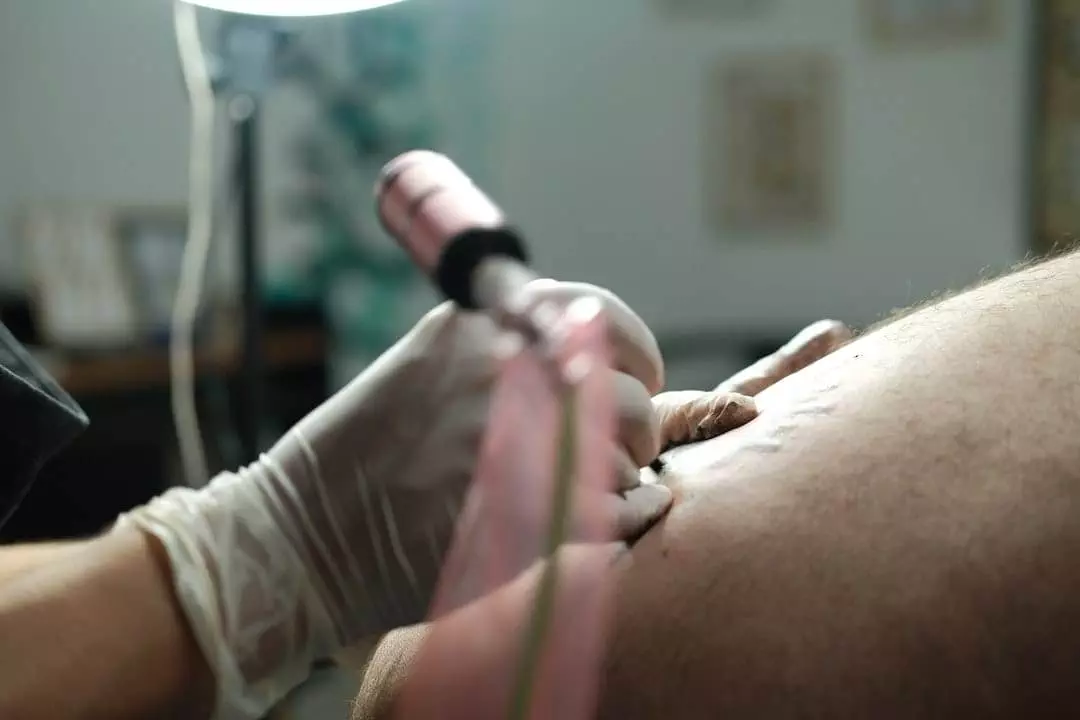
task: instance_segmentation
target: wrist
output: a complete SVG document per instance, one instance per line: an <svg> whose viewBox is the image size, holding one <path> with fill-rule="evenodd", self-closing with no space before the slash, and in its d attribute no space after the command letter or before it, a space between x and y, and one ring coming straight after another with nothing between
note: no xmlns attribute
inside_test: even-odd
<svg viewBox="0 0 1080 720"><path fill-rule="evenodd" d="M154 638L153 643L159 650L152 648L149 657L156 660L147 666L142 681L143 688L157 688L156 694L160 699L155 705L176 710L166 716L185 717L206 717L213 706L215 691L214 677L206 658L199 646L173 587L171 569L165 549L153 536L134 530L120 530L90 541L97 546L93 554L107 559L120 576L127 577L132 586L139 588L140 603L153 611L155 630L141 636ZM140 614L149 617L149 611Z"/></svg>

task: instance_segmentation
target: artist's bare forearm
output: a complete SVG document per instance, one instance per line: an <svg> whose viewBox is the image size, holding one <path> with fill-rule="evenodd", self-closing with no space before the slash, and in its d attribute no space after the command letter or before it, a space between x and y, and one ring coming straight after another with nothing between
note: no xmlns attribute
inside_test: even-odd
<svg viewBox="0 0 1080 720"><path fill-rule="evenodd" d="M0 717L28 720L61 718L92 719L206 717L213 690L209 675L171 593L164 556L140 533L133 531L77 543L0 549Z"/></svg>
<svg viewBox="0 0 1080 720"><path fill-rule="evenodd" d="M0 588L29 572L39 568L48 563L55 560L71 549L72 544L64 543L37 543L5 548L0 545Z"/></svg>

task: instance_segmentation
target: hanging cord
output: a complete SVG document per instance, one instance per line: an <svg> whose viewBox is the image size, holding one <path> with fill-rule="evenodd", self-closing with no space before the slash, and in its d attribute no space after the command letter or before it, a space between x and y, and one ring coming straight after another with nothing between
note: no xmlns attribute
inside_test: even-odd
<svg viewBox="0 0 1080 720"><path fill-rule="evenodd" d="M176 39L191 112L187 238L183 255L177 294L171 321L170 361L172 410L185 480L189 486L202 486L209 479L196 402L194 355L194 331L212 238L213 194L213 143L215 104L211 78L199 31L197 13L194 6L182 0L174 0L174 15Z"/></svg>
<svg viewBox="0 0 1080 720"><path fill-rule="evenodd" d="M572 514L573 490L577 468L578 446L578 429L577 410L579 401L577 389L571 384L559 389L559 421L557 455L552 509L546 535L543 557L548 560L543 570L533 603L533 609L525 636L525 645L515 678L508 717L512 720L526 720L530 714L547 636L554 621L554 610L559 577L559 551L568 538Z"/></svg>

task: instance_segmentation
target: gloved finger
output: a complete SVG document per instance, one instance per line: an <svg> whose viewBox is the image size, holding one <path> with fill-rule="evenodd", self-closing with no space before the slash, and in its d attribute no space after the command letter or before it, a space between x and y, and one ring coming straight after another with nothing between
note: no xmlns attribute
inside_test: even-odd
<svg viewBox="0 0 1080 720"><path fill-rule="evenodd" d="M661 449L665 450L678 445L707 440L746 424L757 416L757 407L752 397L735 393L718 391L714 392L677 391L659 394L653 398L654 414L659 424Z"/></svg>
<svg viewBox="0 0 1080 720"><path fill-rule="evenodd" d="M618 441L629 457L639 467L645 467L656 458L660 450L660 429L650 393L643 384L630 375L620 372L614 372L615 403L618 421Z"/></svg>
<svg viewBox="0 0 1080 720"><path fill-rule="evenodd" d="M615 483L613 488L615 492L626 492L634 489L641 484L641 470L639 465L631 459L623 449L613 446L612 448Z"/></svg>
<svg viewBox="0 0 1080 720"><path fill-rule="evenodd" d="M639 485L636 489L620 494L613 494L606 498L608 518L615 532L615 539L627 542L632 542L640 537L665 515L672 505L673 497L671 490L665 485L647 483Z"/></svg>
<svg viewBox="0 0 1080 720"><path fill-rule="evenodd" d="M786 377L805 368L850 341L854 334L845 324L832 320L821 320L806 327L780 349L733 376L719 385L715 391L732 392L750 396L754 396Z"/></svg>
<svg viewBox="0 0 1080 720"><path fill-rule="evenodd" d="M548 279L539 279L529 283L529 292L536 299L549 300L564 304L583 297L593 297L600 300L604 307L615 368L632 376L642 383L651 395L660 392L664 383L663 360L656 340L648 326L626 303L606 289L583 283L561 282Z"/></svg>

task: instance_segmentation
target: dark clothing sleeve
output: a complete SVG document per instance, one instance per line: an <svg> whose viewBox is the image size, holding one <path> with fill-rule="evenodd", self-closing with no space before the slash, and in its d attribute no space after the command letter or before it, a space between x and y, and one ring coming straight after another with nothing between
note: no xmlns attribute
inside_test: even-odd
<svg viewBox="0 0 1080 720"><path fill-rule="evenodd" d="M62 390L40 365L0 322L0 528L11 517L44 464L77 437L88 426L88 419L76 402Z"/></svg>

